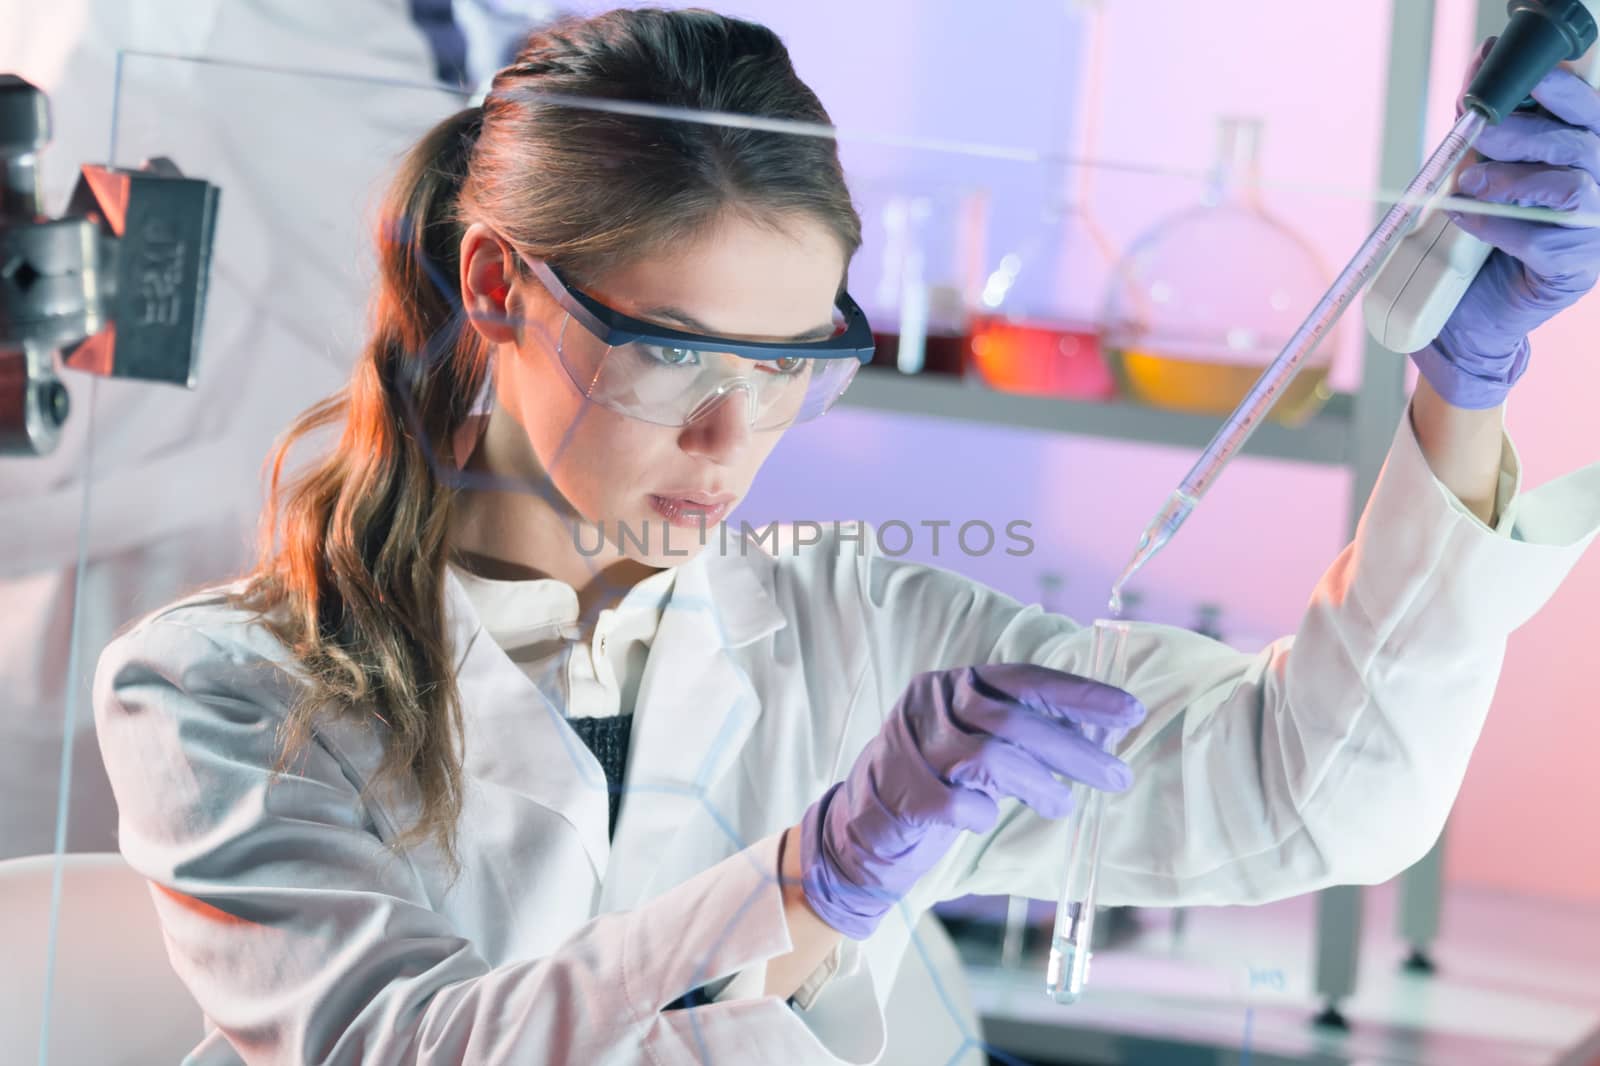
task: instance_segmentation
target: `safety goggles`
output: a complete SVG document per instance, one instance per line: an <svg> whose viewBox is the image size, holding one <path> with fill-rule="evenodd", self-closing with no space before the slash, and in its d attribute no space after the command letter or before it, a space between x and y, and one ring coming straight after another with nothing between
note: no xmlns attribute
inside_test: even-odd
<svg viewBox="0 0 1600 1066"><path fill-rule="evenodd" d="M842 291L836 301L833 335L816 341L774 342L740 340L680 331L622 314L570 285L555 268L540 259L523 260L566 313L552 344L568 375L587 399L629 416L665 426L687 426L722 402L744 402L748 426L755 430L777 429L820 416L843 394L859 367L873 358L871 326L855 301Z"/></svg>

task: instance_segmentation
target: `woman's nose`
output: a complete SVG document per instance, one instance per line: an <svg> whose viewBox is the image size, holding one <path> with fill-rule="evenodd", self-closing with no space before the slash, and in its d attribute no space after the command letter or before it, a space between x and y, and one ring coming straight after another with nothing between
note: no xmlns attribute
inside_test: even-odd
<svg viewBox="0 0 1600 1066"><path fill-rule="evenodd" d="M718 463L725 463L741 449L752 435L750 425L755 397L747 385L739 384L712 399L692 416L690 422L683 427L680 443L686 453Z"/></svg>

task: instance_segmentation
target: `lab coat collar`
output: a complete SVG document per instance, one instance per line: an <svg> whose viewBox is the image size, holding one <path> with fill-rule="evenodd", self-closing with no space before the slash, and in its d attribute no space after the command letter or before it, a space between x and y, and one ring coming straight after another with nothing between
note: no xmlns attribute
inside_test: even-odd
<svg viewBox="0 0 1600 1066"><path fill-rule="evenodd" d="M729 648L739 648L785 626L786 618L770 591L776 561L757 539L728 532L726 545L714 542L679 567L667 603L668 610L701 602L714 602L719 644ZM450 567L446 567L446 616L457 665L460 670L483 626L461 581Z"/></svg>
<svg viewBox="0 0 1600 1066"><path fill-rule="evenodd" d="M732 652L783 627L787 621L770 588L774 560L758 544L729 534L726 545L714 542L679 567L639 687L625 786L641 795L623 805L616 832L616 852L631 858L616 871L609 836L605 776L596 758L565 722L563 708L555 706L486 633L460 580L446 568L446 620L455 662L464 718L464 767L466 780L509 789L559 814L577 833L598 878L608 884L607 896L631 897L644 890L701 790L732 765L761 707L742 670L734 663Z"/></svg>
<svg viewBox="0 0 1600 1066"><path fill-rule="evenodd" d="M726 546L719 543L710 545L680 570L674 588L674 599L682 595L687 606L698 597L714 604L720 646L727 648L742 647L783 627L787 619L771 593L776 561L757 540L749 537L738 537L728 530Z"/></svg>

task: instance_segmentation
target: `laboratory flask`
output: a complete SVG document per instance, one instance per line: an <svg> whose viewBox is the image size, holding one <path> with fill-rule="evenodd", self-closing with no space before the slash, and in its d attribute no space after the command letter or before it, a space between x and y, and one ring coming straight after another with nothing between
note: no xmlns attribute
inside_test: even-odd
<svg viewBox="0 0 1600 1066"><path fill-rule="evenodd" d="M1003 256L987 279L971 320L971 372L992 389L1028 394L1102 400L1113 398L1117 387L1100 351L1099 301L1117 258L1099 223L1080 205L1066 202L1051 208L1027 243Z"/></svg>
<svg viewBox="0 0 1600 1066"><path fill-rule="evenodd" d="M995 390L1092 400L1112 399L1117 386L1101 352L1100 303L1119 257L1090 204L1095 165L1082 161L1095 159L1105 52L1104 14L1097 5L1083 11L1084 72L1079 110L1078 161L1050 168L1051 188L1034 224L988 273L972 313L969 373Z"/></svg>
<svg viewBox="0 0 1600 1066"><path fill-rule="evenodd" d="M1108 287L1104 313L1106 357L1125 395L1149 406L1208 415L1227 415L1240 403L1327 288L1333 276L1309 242L1265 210L1259 192L1262 123L1259 119L1226 117L1219 121L1217 154L1201 204L1159 222L1130 244ZM1326 382L1337 336L1331 335L1310 355L1269 416L1284 425L1299 425L1315 414L1332 394Z"/></svg>

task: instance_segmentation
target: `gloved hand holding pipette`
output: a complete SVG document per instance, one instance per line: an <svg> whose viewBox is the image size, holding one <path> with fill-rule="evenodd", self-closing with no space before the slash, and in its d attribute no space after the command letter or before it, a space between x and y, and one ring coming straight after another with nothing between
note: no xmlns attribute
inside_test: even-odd
<svg viewBox="0 0 1600 1066"><path fill-rule="evenodd" d="M1377 303L1385 337L1389 317L1412 318L1444 306L1453 267L1463 249L1439 243L1441 264L1422 270L1433 254L1438 234L1415 227L1422 208L1439 191L1476 143L1491 160L1465 169L1468 195L1476 185L1483 199L1565 210L1600 207L1590 138L1600 136L1600 91L1557 63L1581 61L1593 82L1597 28L1591 10L1600 0L1551 4L1516 0L1505 37L1487 41L1468 77L1455 124L1385 215L1204 450L1142 534L1132 558L1112 587L1111 611L1119 613L1121 590L1173 537L1275 403L1304 360L1380 267L1398 276ZM1591 227L1479 217L1458 227L1474 247L1494 253L1471 264L1471 283L1432 342L1406 346L1427 381L1449 407L1494 410L1527 365L1526 333L1589 291L1600 268L1600 239ZM1553 115L1549 118L1519 114L1517 109L1530 94ZM1408 236L1423 237L1421 258L1405 252Z"/></svg>
<svg viewBox="0 0 1600 1066"><path fill-rule="evenodd" d="M1130 768L1102 748L1108 733L1120 735L1144 719L1144 705L1123 690L1042 666L1002 662L924 673L913 678L878 734L859 754L850 773L812 805L800 824L802 883L807 901L821 919L846 936L865 940L895 903L944 856L961 832L986 833L999 817L999 801L1014 797L1049 819L1071 813L1071 781L1116 793L1132 783Z"/></svg>
<svg viewBox="0 0 1600 1066"><path fill-rule="evenodd" d="M1591 290L1600 274L1600 229L1593 228L1592 218L1600 215L1600 93L1572 72L1557 67L1534 88L1533 96L1547 113L1515 113L1483 131L1474 147L1486 160L1464 168L1458 178L1459 196L1485 202L1581 212L1592 216L1590 225L1567 225L1456 211L1450 214L1457 226L1495 248L1435 341L1412 356L1420 372L1443 398L1460 408L1483 409L1500 405L1529 362L1529 333ZM1469 81L1493 42L1487 42L1468 74Z"/></svg>

